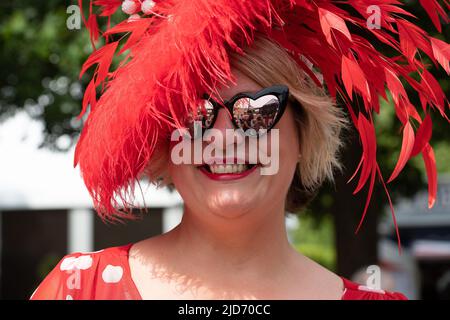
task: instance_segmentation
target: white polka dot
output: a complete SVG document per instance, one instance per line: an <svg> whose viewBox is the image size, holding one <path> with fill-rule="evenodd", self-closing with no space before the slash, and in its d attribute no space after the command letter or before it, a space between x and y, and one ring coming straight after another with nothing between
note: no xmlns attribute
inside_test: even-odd
<svg viewBox="0 0 450 320"><path fill-rule="evenodd" d="M60 266L60 270L64 271L67 270L72 270L74 268L74 264L76 260L76 258L74 257L68 257L63 260Z"/></svg>
<svg viewBox="0 0 450 320"><path fill-rule="evenodd" d="M79 258L73 257L69 257L64 259L61 264L59 269L63 271L77 269L85 270L91 267L92 265L92 259L90 255L84 255L82 256L77 257Z"/></svg>
<svg viewBox="0 0 450 320"><path fill-rule="evenodd" d="M85 270L91 267L92 265L92 259L90 255L84 255L79 257L77 262L76 265L77 268L83 270Z"/></svg>
<svg viewBox="0 0 450 320"><path fill-rule="evenodd" d="M102 279L103 279L105 283L116 283L120 281L123 275L123 268L119 266L107 265L103 272L102 273Z"/></svg>
<svg viewBox="0 0 450 320"><path fill-rule="evenodd" d="M67 295L66 298L66 300L73 300L73 297L71 295Z"/></svg>

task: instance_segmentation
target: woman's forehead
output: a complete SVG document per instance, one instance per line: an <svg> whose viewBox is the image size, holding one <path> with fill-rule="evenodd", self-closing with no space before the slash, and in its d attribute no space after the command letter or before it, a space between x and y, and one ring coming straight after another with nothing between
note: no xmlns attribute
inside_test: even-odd
<svg viewBox="0 0 450 320"><path fill-rule="evenodd" d="M223 100L228 100L237 94L241 92L250 92L254 93L261 90L262 88L261 86L244 74L232 68L232 73L235 77L236 82L235 84L231 83L228 84L229 87L223 86L218 89L218 93Z"/></svg>

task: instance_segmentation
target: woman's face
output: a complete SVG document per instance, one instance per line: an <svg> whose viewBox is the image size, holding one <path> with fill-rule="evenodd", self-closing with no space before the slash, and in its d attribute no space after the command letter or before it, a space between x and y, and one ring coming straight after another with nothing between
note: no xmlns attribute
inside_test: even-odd
<svg viewBox="0 0 450 320"><path fill-rule="evenodd" d="M279 160L278 170L275 174L267 175L262 175L262 160L258 159L258 164L253 167L249 165L244 172L231 173L218 172L217 166L212 168L204 163L215 162L218 158L203 159L202 165L196 164L174 164L171 159L169 166L169 173L176 188L182 197L187 208L200 219L236 218L251 214L264 215L283 205L297 165L299 150L299 140L291 108L289 104L281 119L267 135L267 157L275 159L273 152L277 152ZM231 69L237 80L237 85L219 90L220 95L225 101L241 92L257 92L263 88L237 70ZM244 144L248 146L255 138L240 136L232 142L228 141L213 145L223 151L221 157L225 161L227 157L226 152L232 149L236 150ZM220 108L214 127L225 135L225 129L234 129L232 122L225 108ZM244 153L246 162L250 160L250 151L247 146ZM203 141L199 143L204 148L213 142ZM273 139L276 135L273 130L278 129L279 139ZM174 142L171 149L175 146Z"/></svg>

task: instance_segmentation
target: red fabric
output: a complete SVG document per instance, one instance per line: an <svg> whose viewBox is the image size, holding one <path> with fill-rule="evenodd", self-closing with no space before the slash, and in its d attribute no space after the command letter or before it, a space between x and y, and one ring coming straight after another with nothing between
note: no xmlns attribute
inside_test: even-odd
<svg viewBox="0 0 450 320"><path fill-rule="evenodd" d="M341 300L407 300L406 296L400 293L396 292L390 292L382 290L375 290L362 286L347 279L343 278L344 286L344 292Z"/></svg>
<svg viewBox="0 0 450 320"><path fill-rule="evenodd" d="M142 299L133 280L132 281L128 260L128 256L132 243L122 246L109 248L95 252L81 253L80 252L66 255L48 275L38 287L30 298L32 300L50 299L59 300L138 300ZM344 285L344 292L342 296L342 300L406 300L405 296L399 293L394 293L367 289L342 277Z"/></svg>

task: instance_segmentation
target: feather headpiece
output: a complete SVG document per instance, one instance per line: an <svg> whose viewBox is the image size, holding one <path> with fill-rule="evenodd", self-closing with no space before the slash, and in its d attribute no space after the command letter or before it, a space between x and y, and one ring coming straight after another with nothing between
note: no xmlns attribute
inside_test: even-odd
<svg viewBox="0 0 450 320"><path fill-rule="evenodd" d="M105 44L96 48L82 67L81 74L95 65L94 74L85 92L81 117L91 107L75 153L75 165L79 164L84 181L94 201L95 207L103 217L112 217L119 206L117 198L126 203L126 190L131 188L155 153L155 147L160 139L166 139L173 128L182 126L180 122L187 111L198 104L198 92L214 92L216 87L233 80L228 59L230 50L243 53L243 46L252 43L255 30L261 31L286 49L319 86L324 84L332 97L342 96L353 123L360 135L363 151L360 162L355 174L360 173L355 193L369 183L369 192L363 219L377 176L385 186L376 157L376 140L373 116L380 111L380 97L387 100L386 92L390 92L398 120L402 123L403 141L397 164L387 182L396 178L409 159L419 154L423 157L428 178L429 190L428 206L432 207L436 199L437 179L434 152L429 143L432 127L430 112L435 110L448 121L446 113L449 103L441 87L428 70L423 53L437 66L439 65L449 74L450 46L445 41L432 37L412 22L416 17L405 9L400 1L392 0L259 0L89 0L89 16L83 18L95 47L101 33ZM435 0L419 0L437 30L442 31L441 23L448 23L449 0L444 0L445 9ZM419 96L423 117L411 102L405 89L408 84ZM122 22L111 27L109 19L119 9L130 16ZM372 43L378 42L390 48L394 54L388 56L379 51ZM108 17L108 29L100 32L97 22L98 17ZM120 56L120 63L114 71L110 69L113 58ZM363 105L356 107L353 103L357 94ZM319 79L310 67L311 63L324 79ZM418 73L418 81L411 75ZM100 98L96 93L100 89Z"/></svg>

